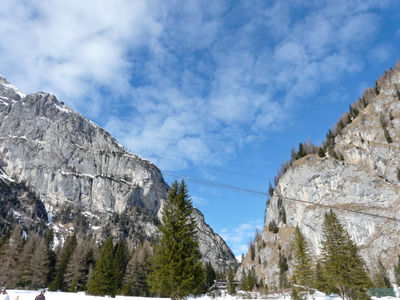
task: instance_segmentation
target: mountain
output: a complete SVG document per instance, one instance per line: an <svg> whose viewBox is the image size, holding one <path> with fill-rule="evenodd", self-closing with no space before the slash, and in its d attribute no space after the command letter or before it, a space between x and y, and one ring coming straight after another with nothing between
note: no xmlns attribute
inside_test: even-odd
<svg viewBox="0 0 400 300"><path fill-rule="evenodd" d="M107 132L100 127L57 100L55 96L43 92L25 95L0 75L0 150L1 184L16 195L15 200L20 204L12 207L7 196L1 198L1 205L13 208L15 216L24 214L27 224L16 217L14 221L23 224L26 230L32 227L26 225L37 221L36 215L47 226L52 226L61 238L73 231L79 231L94 235L100 240L111 234L114 238L126 238L132 246L138 245L143 239L154 240L162 211L162 206L168 192L168 186L164 180L160 171L153 163L127 151ZM230 264L236 264L236 259L226 243L206 224L200 211L194 210L194 216L198 223L200 248L205 261L211 261L214 269L221 270ZM29 214L24 212L29 210L36 212Z"/></svg>
<svg viewBox="0 0 400 300"><path fill-rule="evenodd" d="M321 155L310 154L292 162L279 179L267 204L265 225L261 234L255 238L254 245L255 253L252 261L251 253L247 254L236 275L238 279L243 271L248 272L251 268L255 270L258 280L263 280L270 288L279 287L279 254L284 255L288 260L289 269L286 276L291 277L292 242L295 228L297 224L311 246L312 257L319 257L321 246L323 216L329 209L333 209L350 235L357 245L371 275L377 272L379 259L393 279L393 268L400 253L400 80L400 63L394 69L390 69L376 82L376 86L365 91L363 97L352 105L349 113L344 114L335 127L329 134Z"/></svg>

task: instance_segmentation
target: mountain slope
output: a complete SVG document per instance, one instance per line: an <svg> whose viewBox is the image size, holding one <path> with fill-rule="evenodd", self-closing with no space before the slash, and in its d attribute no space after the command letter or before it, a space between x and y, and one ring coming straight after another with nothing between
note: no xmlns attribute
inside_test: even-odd
<svg viewBox="0 0 400 300"><path fill-rule="evenodd" d="M0 165L8 176L18 183L23 183L44 203L53 223L62 225L65 234L78 225L82 231L92 231L100 238L110 233L114 236L127 238L134 246L144 239L154 239L162 204L166 197L168 188L158 168L150 162L130 153L120 145L104 130L58 101L55 96L42 92L29 95L25 95L6 81L4 77L0 77ZM195 211L198 221L200 241L206 259L211 260L215 268L220 269L231 263L235 263L235 259L229 248L222 239L211 230L200 213ZM216 249L209 249L209 245L214 245Z"/></svg>
<svg viewBox="0 0 400 300"><path fill-rule="evenodd" d="M236 276L239 277L243 269L247 271L254 266L259 281L261 279L271 287L278 287L279 277L278 257L280 252L289 259L289 270L287 277L291 276L291 253L294 228L298 225L309 241L314 258L320 254L323 216L330 208L334 210L357 245L371 273L376 272L379 258L392 277L393 267L400 252L400 102L400 68L398 64L395 69L387 71L378 81L375 89L368 89L363 96L371 98L368 105L335 136L334 150L343 160L312 154L295 161L281 177L268 204L264 230L255 242L256 258L252 261L248 253ZM280 230L275 234L267 227L275 222ZM286 223L284 223L283 210L286 214Z"/></svg>

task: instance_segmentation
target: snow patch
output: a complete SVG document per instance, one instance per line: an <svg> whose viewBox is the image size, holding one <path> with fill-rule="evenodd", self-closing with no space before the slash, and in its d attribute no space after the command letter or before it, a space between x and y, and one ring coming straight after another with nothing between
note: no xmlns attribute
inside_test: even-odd
<svg viewBox="0 0 400 300"><path fill-rule="evenodd" d="M1 170L0 171L0 179L2 179L3 181L16 182L12 179L6 174Z"/></svg>
<svg viewBox="0 0 400 300"><path fill-rule="evenodd" d="M65 107L61 107L60 105L56 104L55 105L55 106L59 111L67 113L72 113L72 110L69 109Z"/></svg>
<svg viewBox="0 0 400 300"><path fill-rule="evenodd" d="M2 82L0 82L0 83L6 90L10 89L12 90L22 98L24 98L27 96L23 93L17 88L5 80Z"/></svg>

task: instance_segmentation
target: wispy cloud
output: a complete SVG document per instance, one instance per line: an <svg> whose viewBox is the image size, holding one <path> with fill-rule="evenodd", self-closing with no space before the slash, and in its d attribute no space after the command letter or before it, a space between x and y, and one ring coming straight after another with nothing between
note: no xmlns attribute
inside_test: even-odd
<svg viewBox="0 0 400 300"><path fill-rule="evenodd" d="M275 1L271 4L261 1L250 3L232 3L228 1L144 1L112 0L83 2L78 0L64 1L47 0L34 2L4 0L0 9L0 34L2 38L0 49L0 71L26 92L33 92L38 89L52 92L79 111L101 123L129 149L145 157L161 163L161 167L183 168L189 163L208 164L220 161L228 154L232 155L245 144L266 139L269 131L282 127L292 110L307 98L317 94L323 84L334 82L344 74L362 71L365 59L359 56L358 49L369 45L376 35L381 21L375 10L387 7L389 1L341 1L333 3L326 1L303 4L297 1ZM384 57L389 46L372 50L378 57ZM172 158L179 162L167 163Z"/></svg>
<svg viewBox="0 0 400 300"><path fill-rule="evenodd" d="M222 229L220 233L221 237L229 244L234 254L238 256L242 254L246 254L248 250L250 240L254 239L255 233L255 227L261 232L263 228L263 219L258 219L248 223L240 224L236 227L231 229Z"/></svg>

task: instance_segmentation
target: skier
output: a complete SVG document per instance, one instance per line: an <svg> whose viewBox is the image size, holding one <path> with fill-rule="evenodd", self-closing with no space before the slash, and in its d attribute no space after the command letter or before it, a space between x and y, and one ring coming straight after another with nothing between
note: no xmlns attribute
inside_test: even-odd
<svg viewBox="0 0 400 300"><path fill-rule="evenodd" d="M0 300L10 300L10 299L5 287L3 287L1 291Z"/></svg>
<svg viewBox="0 0 400 300"><path fill-rule="evenodd" d="M44 295L45 291L43 288L40 292L40 294L35 297L35 300L45 300L45 296Z"/></svg>

